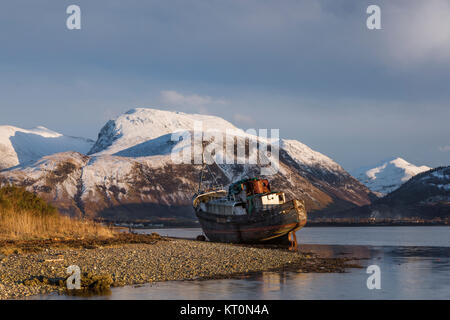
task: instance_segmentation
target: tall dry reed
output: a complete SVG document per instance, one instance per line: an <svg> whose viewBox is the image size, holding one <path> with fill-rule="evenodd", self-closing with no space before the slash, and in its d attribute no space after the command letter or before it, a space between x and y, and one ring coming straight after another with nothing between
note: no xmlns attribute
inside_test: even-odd
<svg viewBox="0 0 450 320"><path fill-rule="evenodd" d="M56 238L63 239L107 238L112 237L114 233L110 229L90 220L80 220L59 215L40 216L26 211L16 212L0 211L0 239L22 240L39 239L52 239Z"/></svg>
<svg viewBox="0 0 450 320"><path fill-rule="evenodd" d="M47 203L41 198L34 194L26 191L25 189L10 186L8 187L0 188L0 239L20 240L39 239L76 239L99 238L108 238L114 235L112 230L90 220L81 220L61 215L55 208Z"/></svg>

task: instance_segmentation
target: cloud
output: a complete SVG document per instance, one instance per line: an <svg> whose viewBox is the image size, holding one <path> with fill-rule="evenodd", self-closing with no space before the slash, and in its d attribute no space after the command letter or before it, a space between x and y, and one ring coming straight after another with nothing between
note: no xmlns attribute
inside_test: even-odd
<svg viewBox="0 0 450 320"><path fill-rule="evenodd" d="M450 134L448 103L450 99L450 0L363 0L359 1L337 0L308 1L304 0L239 0L217 1L192 0L150 1L128 0L125 5L118 1L77 0L82 10L82 32L72 32L65 29L64 6L56 5L51 0L29 1L28 10L23 10L22 1L3 1L0 12L0 68L1 122L26 127L33 127L41 124L66 134L95 136L105 121L130 108L158 103L158 107L192 113L204 113L217 115L246 127L280 128L283 136L298 139L348 166L358 167L373 160L401 152L405 157L439 166L449 153L446 139ZM367 30L366 25L366 8L370 3L381 6L381 30ZM252 118L258 125L247 125ZM228 103L219 98L226 97Z"/></svg>
<svg viewBox="0 0 450 320"><path fill-rule="evenodd" d="M417 1L398 2L387 2L384 11L382 7L382 12L386 13L385 17L386 25L385 31L388 50L395 63L412 64L423 61L427 62L432 61L449 61L450 53L450 3L445 0L439 0Z"/></svg>
<svg viewBox="0 0 450 320"><path fill-rule="evenodd" d="M206 113L208 106L215 105L222 105L226 104L226 101L222 99L215 99L209 96L204 96L196 94L184 95L174 90L164 90L160 92L160 100L163 104L173 107L191 110L195 110L199 112Z"/></svg>
<svg viewBox="0 0 450 320"><path fill-rule="evenodd" d="M446 152L450 151L450 145L445 145L447 146L440 146L438 147L439 151L444 152Z"/></svg>

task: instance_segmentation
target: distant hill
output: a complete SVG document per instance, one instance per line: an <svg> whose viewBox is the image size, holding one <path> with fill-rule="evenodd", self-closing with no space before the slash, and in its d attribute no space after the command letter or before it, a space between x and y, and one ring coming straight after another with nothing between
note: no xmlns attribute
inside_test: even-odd
<svg viewBox="0 0 450 320"><path fill-rule="evenodd" d="M19 165L26 165L30 164L44 156L67 151L75 151L85 153L92 147L94 141L88 139L75 137L65 136L41 126L30 130L20 128L12 126L0 126L0 170L5 169Z"/></svg>
<svg viewBox="0 0 450 320"><path fill-rule="evenodd" d="M412 177L422 172L430 170L431 168L427 166L416 166L399 157L384 161L374 166L368 167L363 167L357 170L351 172L352 175L371 190L383 196L393 191L398 188Z"/></svg>
<svg viewBox="0 0 450 320"><path fill-rule="evenodd" d="M425 219L432 219L438 217L443 218L450 217L450 166L437 168L418 174L405 183L399 188L384 197L377 200L370 205L352 209L339 214L335 217L360 217L389 218L398 219L412 217L417 217Z"/></svg>

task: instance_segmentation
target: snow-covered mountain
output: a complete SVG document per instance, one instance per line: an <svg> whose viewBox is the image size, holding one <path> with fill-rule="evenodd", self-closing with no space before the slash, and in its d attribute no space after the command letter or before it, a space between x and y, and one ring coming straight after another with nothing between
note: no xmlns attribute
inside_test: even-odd
<svg viewBox="0 0 450 320"><path fill-rule="evenodd" d="M178 164L173 161L171 156L172 150L185 151L190 144L185 134L191 134L196 121L203 121L203 130L210 129L220 132L233 129L236 142L248 145L250 136L220 117L197 115L151 109L139 108L129 111L106 124L101 130L97 140L88 155L75 152L58 153L44 157L28 167L11 170L0 173L0 184L12 183L24 186L30 190L36 192L56 205L64 212L75 215L98 216L116 219L129 219L148 218L152 216L193 216L191 200L193 194L196 190L201 166L189 163ZM288 197L304 199L309 211L333 212L371 203L372 194L368 189L351 176L333 160L295 140L282 140L278 149L274 146L272 152L278 150L280 157L279 171L269 178L274 189L286 191ZM218 182L224 185L243 177L260 174L261 166L246 164L219 164L209 166L217 177ZM227 156L223 148L216 148L216 157L223 158ZM180 139L172 141L171 137L174 132L182 133ZM214 141L210 139L208 143L213 146ZM195 154L188 153L190 159Z"/></svg>
<svg viewBox="0 0 450 320"><path fill-rule="evenodd" d="M66 136L41 126L34 129L28 130L12 126L0 126L0 170L5 169L19 165L25 165L37 160L44 156L67 151L75 151L85 153L92 147L94 141L88 139Z"/></svg>
<svg viewBox="0 0 450 320"><path fill-rule="evenodd" d="M382 219L385 218L397 219L402 218L414 218L430 220L435 219L450 219L450 166L433 169L417 174L398 188L384 197L374 201L371 205L355 208L338 214L337 217L369 217Z"/></svg>
<svg viewBox="0 0 450 320"><path fill-rule="evenodd" d="M382 195L385 195L393 191L417 174L430 170L431 168L427 166L416 166L401 158L394 158L389 160L388 160L371 167L364 167L352 172L354 177L369 188L369 189Z"/></svg>
<svg viewBox="0 0 450 320"><path fill-rule="evenodd" d="M195 122L204 124L198 129L203 130L214 129L223 131L227 129L239 129L227 121L221 118L213 116L196 114L188 114L180 112L174 112L148 108L135 108L118 117L116 120L110 120L101 130L99 134L98 139L89 154L114 154L142 143L179 131L185 130L190 131L194 129Z"/></svg>

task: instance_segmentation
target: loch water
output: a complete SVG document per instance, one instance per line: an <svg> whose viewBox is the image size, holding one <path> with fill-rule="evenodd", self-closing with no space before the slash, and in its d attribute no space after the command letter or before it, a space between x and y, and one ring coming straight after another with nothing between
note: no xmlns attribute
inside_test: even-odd
<svg viewBox="0 0 450 320"><path fill-rule="evenodd" d="M227 299L343 299L450 299L450 226L421 226L415 227L404 226L400 227L309 227L300 230L297 235L301 251L316 253L324 257L347 257L358 258L357 263L364 267L348 269L346 273L306 273L284 272L264 272L251 276L234 279L187 281L172 281L136 286L129 286L111 289L111 295L89 297L89 299ZM202 233L201 229L162 229L140 230L140 232L156 232L164 236L187 238L193 238ZM381 272L381 289L368 289L367 280L370 275L366 272L369 265L378 265ZM56 295L37 296L40 299L84 299L79 297Z"/></svg>

